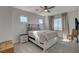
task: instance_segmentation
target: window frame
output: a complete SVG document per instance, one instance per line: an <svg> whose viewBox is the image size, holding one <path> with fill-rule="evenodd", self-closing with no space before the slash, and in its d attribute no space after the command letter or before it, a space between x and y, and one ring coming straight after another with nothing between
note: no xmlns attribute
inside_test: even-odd
<svg viewBox="0 0 79 59"><path fill-rule="evenodd" d="M62 17L58 15L58 16L55 17L54 20L58 18L61 18L61 24L62 22L61 26L62 26L61 30L57 29L59 30L55 30L55 28L54 31L59 31L63 31L63 21ZM53 24L54 25L54 22L53 20ZM53 26L53 28L55 27Z"/></svg>
<svg viewBox="0 0 79 59"><path fill-rule="evenodd" d="M24 15L21 15L20 18L20 23L27 24L28 24L28 17ZM26 21L25 19L26 22L23 21L21 17L26 17Z"/></svg>
<svg viewBox="0 0 79 59"><path fill-rule="evenodd" d="M42 19L39 19L38 22L38 24L43 25L44 24L44 20ZM39 21L41 20L42 22Z"/></svg>

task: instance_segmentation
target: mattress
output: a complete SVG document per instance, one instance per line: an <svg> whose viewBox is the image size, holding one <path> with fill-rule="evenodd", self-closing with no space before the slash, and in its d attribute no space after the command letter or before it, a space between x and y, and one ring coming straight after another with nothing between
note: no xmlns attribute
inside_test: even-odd
<svg viewBox="0 0 79 59"><path fill-rule="evenodd" d="M43 31L29 31L29 36L36 39L35 40L35 41L39 42L43 43L41 42L47 41L51 39L52 39L57 36L57 33L53 31L45 30Z"/></svg>
<svg viewBox="0 0 79 59"><path fill-rule="evenodd" d="M29 36L36 39L35 40L35 41L40 42L41 39L42 41L46 38L44 36L43 38L43 33L42 35L43 31L29 31Z"/></svg>

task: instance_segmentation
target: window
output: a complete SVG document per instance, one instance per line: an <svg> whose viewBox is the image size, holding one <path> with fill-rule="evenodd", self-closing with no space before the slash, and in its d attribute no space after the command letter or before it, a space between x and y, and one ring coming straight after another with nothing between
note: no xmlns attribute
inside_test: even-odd
<svg viewBox="0 0 79 59"><path fill-rule="evenodd" d="M39 19L39 24L43 24L43 19Z"/></svg>
<svg viewBox="0 0 79 59"><path fill-rule="evenodd" d="M28 18L25 16L20 16L20 22L23 23L28 23Z"/></svg>
<svg viewBox="0 0 79 59"><path fill-rule="evenodd" d="M55 18L54 21L54 30L62 30L62 18L60 16L59 18Z"/></svg>
<svg viewBox="0 0 79 59"><path fill-rule="evenodd" d="M38 22L40 30L43 30L44 29L43 20L44 19L39 19Z"/></svg>

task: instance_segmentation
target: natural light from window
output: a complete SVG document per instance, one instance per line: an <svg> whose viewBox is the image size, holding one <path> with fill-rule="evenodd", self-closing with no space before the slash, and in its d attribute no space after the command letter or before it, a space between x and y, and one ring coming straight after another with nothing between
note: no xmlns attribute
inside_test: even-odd
<svg viewBox="0 0 79 59"><path fill-rule="evenodd" d="M39 19L39 24L43 24L43 19Z"/></svg>
<svg viewBox="0 0 79 59"><path fill-rule="evenodd" d="M27 16L20 16L20 22L23 23L28 23L28 19Z"/></svg>
<svg viewBox="0 0 79 59"><path fill-rule="evenodd" d="M67 34L63 34L63 38L62 41L65 42L70 42L72 41L68 39L66 35Z"/></svg>
<svg viewBox="0 0 79 59"><path fill-rule="evenodd" d="M62 18L55 18L54 21L54 30L62 30Z"/></svg>

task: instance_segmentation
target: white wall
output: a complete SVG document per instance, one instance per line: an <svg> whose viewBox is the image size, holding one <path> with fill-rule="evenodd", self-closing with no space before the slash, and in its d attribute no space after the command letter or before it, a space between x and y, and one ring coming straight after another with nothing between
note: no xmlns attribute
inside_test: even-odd
<svg viewBox="0 0 79 59"><path fill-rule="evenodd" d="M20 16L22 16L23 15L28 17L28 20L30 24L38 24L38 21L41 17L43 19L45 18L39 15L28 12L20 10L20 9L13 8L12 11L13 11L12 14L12 36L14 44L16 42L18 42L18 38L19 34L26 33L26 24L24 24L20 23Z"/></svg>
<svg viewBox="0 0 79 59"><path fill-rule="evenodd" d="M69 31L72 32L72 29L76 28L75 27L75 18L78 18L79 21L79 6L77 10L76 8L76 10L67 12L68 13L68 17L69 27ZM45 25L47 30L49 30L49 20L48 16L45 16Z"/></svg>
<svg viewBox="0 0 79 59"><path fill-rule="evenodd" d="M45 30L49 30L49 17L47 16L45 16Z"/></svg>
<svg viewBox="0 0 79 59"><path fill-rule="evenodd" d="M74 30L75 28L75 18L78 18L79 21L79 19L78 14L79 10L75 10L75 11L68 12L68 17L69 21L68 19L69 23L69 29L71 33L73 28Z"/></svg>
<svg viewBox="0 0 79 59"><path fill-rule="evenodd" d="M5 6L1 7L0 5L0 42L2 42L8 40L13 40L14 43L18 42L18 38L19 34L23 33L27 33L26 32L25 28L26 30L26 25L21 23L20 22L20 16L22 15L27 16L30 24L33 24L38 23L38 19L40 18L44 19L45 18L39 15L35 14L29 12L23 11L22 10L11 7L6 7L8 6L3 7Z"/></svg>
<svg viewBox="0 0 79 59"><path fill-rule="evenodd" d="M0 42L8 40L12 40L11 37L11 19L12 21L11 16L11 8L7 7L3 6L5 7L0 6Z"/></svg>

